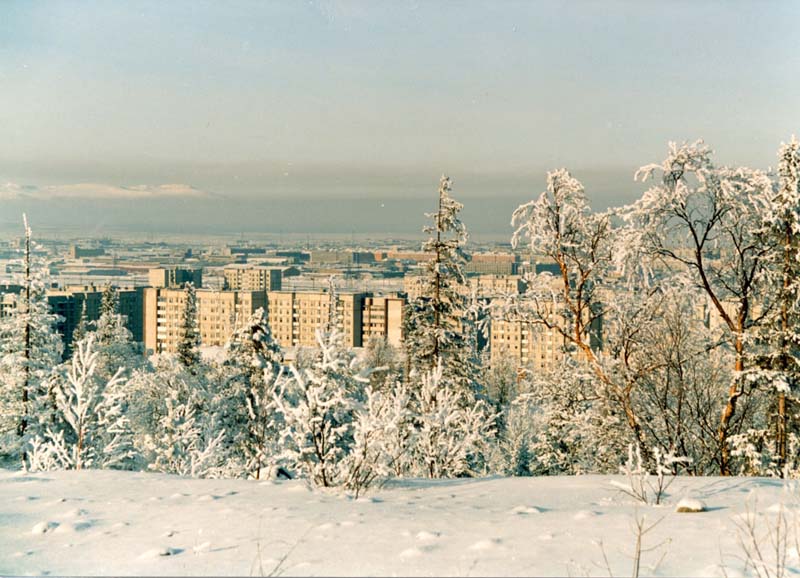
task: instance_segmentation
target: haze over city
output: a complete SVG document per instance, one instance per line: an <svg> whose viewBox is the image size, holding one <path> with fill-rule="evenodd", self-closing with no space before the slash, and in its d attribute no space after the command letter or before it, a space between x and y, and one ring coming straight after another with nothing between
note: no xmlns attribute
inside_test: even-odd
<svg viewBox="0 0 800 578"><path fill-rule="evenodd" d="M765 168L774 163L774 149L800 121L797 35L800 6L793 2L466 2L462 3L374 2L221 3L203 2L63 2L6 2L0 9L0 128L0 230L16 231L22 210L45 231L72 227L97 235L120 230L151 232L415 233L421 228L422 212L433 209L439 175L449 173L471 232L507 234L510 210L543 190L545 170L566 166L585 182L592 203L598 208L632 201L645 187L632 181L636 167L662 158L668 142L705 138L720 162Z"/></svg>

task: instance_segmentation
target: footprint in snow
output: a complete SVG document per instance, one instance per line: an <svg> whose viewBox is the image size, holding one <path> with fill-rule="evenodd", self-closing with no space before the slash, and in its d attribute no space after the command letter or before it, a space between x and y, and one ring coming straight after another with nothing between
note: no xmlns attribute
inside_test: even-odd
<svg viewBox="0 0 800 578"><path fill-rule="evenodd" d="M155 548L148 550L138 557L141 559L156 559L160 557L166 557L175 556L183 552L183 549L179 548L168 547L164 546L164 547Z"/></svg>
<svg viewBox="0 0 800 578"><path fill-rule="evenodd" d="M31 533L34 534L44 534L53 531L61 525L57 522L53 521L44 521L39 523L38 523L32 528Z"/></svg>
<svg viewBox="0 0 800 578"><path fill-rule="evenodd" d="M217 496L209 494L205 494L200 496L195 500L204 502L207 501L211 501L218 500L220 496Z"/></svg>
<svg viewBox="0 0 800 578"><path fill-rule="evenodd" d="M81 522L66 523L59 525L54 531L59 534L64 533L71 533L84 531L92 527L93 523L90 521L79 521Z"/></svg>

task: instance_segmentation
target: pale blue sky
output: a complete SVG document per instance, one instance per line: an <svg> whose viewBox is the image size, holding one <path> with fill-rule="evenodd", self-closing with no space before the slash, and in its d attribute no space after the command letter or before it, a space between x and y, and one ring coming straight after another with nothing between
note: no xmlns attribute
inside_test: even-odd
<svg viewBox="0 0 800 578"><path fill-rule="evenodd" d="M698 1L632 2L437 2L373 1L344 2L18 1L0 2L0 183L10 182L5 191L36 190L23 204L40 203L63 186L90 183L107 186L112 197L123 187L183 184L248 203L286 196L375 198L433 193L440 174L448 171L463 198L498 195L526 200L542 188L546 169L566 166L582 177L599 205L628 201L641 188L630 181L637 166L663 158L667 141L706 138L722 162L766 167L774 162L776 146L800 130L800 1L708 2Z"/></svg>

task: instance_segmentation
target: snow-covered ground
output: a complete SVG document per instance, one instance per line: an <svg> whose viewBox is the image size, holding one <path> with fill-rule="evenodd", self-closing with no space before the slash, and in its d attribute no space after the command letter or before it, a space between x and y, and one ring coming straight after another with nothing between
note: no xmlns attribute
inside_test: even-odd
<svg viewBox="0 0 800 578"><path fill-rule="evenodd" d="M37 474L0 470L0 574L119 575L517 575L610 575L631 575L636 520L646 516L645 526L661 521L643 537L642 575L723 575L723 562L728 576L746 575L738 533L748 504L756 513L757 533L767 533L783 503L793 517L795 497L780 481L749 478L678 478L662 506L638 505L611 484L613 476L469 479L437 481L410 480L396 483L357 500L338 494L311 490L301 481L198 480L158 474L104 471L65 471ZM708 510L701 513L676 513L680 499L700 500ZM791 543L787 560L789 566L800 567Z"/></svg>

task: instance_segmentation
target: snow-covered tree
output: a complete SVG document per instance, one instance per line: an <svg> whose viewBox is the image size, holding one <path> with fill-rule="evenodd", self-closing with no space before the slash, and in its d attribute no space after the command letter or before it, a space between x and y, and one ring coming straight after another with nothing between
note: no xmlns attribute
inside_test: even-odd
<svg viewBox="0 0 800 578"><path fill-rule="evenodd" d="M777 181L768 204L763 208L764 232L771 250L768 256L769 266L768 312L759 337L764 345L764 350L757 362L759 367L748 376L757 380L767 390L775 393L774 453L777 458L776 469L781 472L787 461L787 444L790 428L789 417L791 413L787 404L796 403L796 395L800 381L800 333L797 329L800 325L800 144L794 137L790 142L781 146L778 153L778 168Z"/></svg>
<svg viewBox="0 0 800 578"><path fill-rule="evenodd" d="M124 378L129 378L134 370L142 365L145 361L142 356L140 347L133 341L132 333L126 326L126 318L119 313L119 296L117 290L110 285L104 289L101 300L100 313L98 320L93 324L95 329L92 333L95 340L95 347L98 353L97 366L97 374L107 379L111 377L119 367L124 368Z"/></svg>
<svg viewBox="0 0 800 578"><path fill-rule="evenodd" d="M200 341L200 337L198 329L197 310L197 300L195 288L192 283L186 283L184 290L184 306L182 318L180 338L177 353L179 361L184 367L191 368L199 362L200 358L199 349Z"/></svg>
<svg viewBox="0 0 800 578"><path fill-rule="evenodd" d="M463 268L465 257L463 250L468 238L466 228L458 217L463 205L450 196L451 182L447 176L441 177L438 193L438 210L425 215L434 222L423 229L430 236L423 246L423 251L430 254L430 258L424 265L422 293L420 297L409 302L405 310L404 327L404 342L408 364L411 370L418 374L430 372L441 362L443 369L442 379L465 390L473 388L477 370L474 345L475 333L469 330L468 317L469 304Z"/></svg>
<svg viewBox="0 0 800 578"><path fill-rule="evenodd" d="M618 360L616 370L629 379L635 379L637 384L632 399L634 410L639 418L648 449L689 458L689 462L676 462L676 466L695 474L710 474L719 464L719 448L716 440L718 417L731 376L731 352L722 345L719 332L705 326L702 294L690 282L679 277L661 280L658 287L653 290L619 298L606 325L607 340L606 350ZM741 407L731 427L734 432L749 422L755 408L747 404Z"/></svg>
<svg viewBox="0 0 800 578"><path fill-rule="evenodd" d="M15 296L15 305L10 316L0 319L0 446L7 457L17 456L27 440L42 432L43 425L49 422L54 409L51 385L54 369L61 360L63 344L55 328L57 317L50 312L45 293L47 268L44 263L34 257L31 229L24 218L25 238L22 261L21 292Z"/></svg>
<svg viewBox="0 0 800 578"><path fill-rule="evenodd" d="M374 336L366 343L366 351L364 357L364 365L373 369L370 375L370 386L374 389L379 390L393 387L398 379L402 377L402 365L399 352L396 348L389 343L385 337L379 336Z"/></svg>
<svg viewBox="0 0 800 578"><path fill-rule="evenodd" d="M535 432L533 426L536 409L530 402L530 396L523 394L509 403L502 406L501 412L498 416L498 423L502 423L502 428L498 428L498 434L491 447L488 462L491 471L505 476L529 476L533 474L532 470L534 459L532 448Z"/></svg>
<svg viewBox="0 0 800 578"><path fill-rule="evenodd" d="M275 403L276 388L284 376L280 346L273 338L263 309L259 309L234 332L226 346L226 353L222 369L222 387L216 393L215 409L224 422L231 453L241 462L241 475L260 479L263 468L271 463L279 452L278 437L282 424Z"/></svg>
<svg viewBox="0 0 800 578"><path fill-rule="evenodd" d="M228 464L229 453L224 443L226 433L211 402L213 394L209 385L211 369L202 364L187 368L170 355L154 357L152 372L143 367L133 375L129 389L131 396L135 396L136 404L130 404L128 412L134 432L135 445L150 470L196 477L231 477L239 475L237 463Z"/></svg>
<svg viewBox="0 0 800 578"><path fill-rule="evenodd" d="M197 392L168 389L164 397L165 412L159 421L157 433L158 438L152 438L153 461L148 465L151 470L193 477L213 477L224 466L225 456L222 448L225 431L215 431L204 428L199 409L202 405Z"/></svg>
<svg viewBox="0 0 800 578"><path fill-rule="evenodd" d="M361 384L368 382L368 378L358 373L355 357L342 346L343 336L335 326L331 331L317 330L318 354L311 366L299 369L292 366L292 377L284 381L274 396L275 402L283 417L284 427L282 438L285 456L291 465L296 468L316 485L327 487L342 485L347 477L347 469L344 465L344 459L353 443L354 406L361 398Z"/></svg>
<svg viewBox="0 0 800 578"><path fill-rule="evenodd" d="M352 444L343 460L343 468L345 472L344 487L354 493L356 498L373 484L386 478L398 471L402 472L405 464L408 460L407 447L401 440L409 425L407 406L398 406L396 397L390 393L369 387L366 389L364 403L355 405L352 432Z"/></svg>
<svg viewBox="0 0 800 578"><path fill-rule="evenodd" d="M485 447L492 433L494 419L483 401L476 402L472 394L443 379L444 371L443 363L439 362L433 370L422 375L421 386L412 391L412 405L415 409L415 438L413 448L412 474L435 478L454 477L476 474L476 468L483 464Z"/></svg>
<svg viewBox="0 0 800 578"><path fill-rule="evenodd" d="M574 360L568 360L564 368L551 372L528 374L529 384L525 385L528 392L519 397L515 404L521 418L527 415L530 420L530 442L526 453L532 457L527 468L535 475L553 475L615 472L622 454L630 441L630 431L623 413L611 403L611 396L604 390L602 382L598 384L594 374L586 365Z"/></svg>
<svg viewBox="0 0 800 578"><path fill-rule="evenodd" d="M522 240L527 242L533 255L550 259L558 268L558 275L529 273L526 277L526 293L495 303L492 315L529 324L532 329L555 332L566 343L566 352L587 365L595 377L597 390L616 404L624 416L634 441L646 456L648 447L645 441L641 421L634 408L633 398L637 382L635 376L614 371L619 367L618 360L606 360L599 349L600 343L599 327L618 297L609 293L616 237L612 228L610 212L592 213L583 185L564 168L547 174L547 189L537 199L519 207L513 214L512 225L516 227L511 244L517 248Z"/></svg>
<svg viewBox="0 0 800 578"><path fill-rule="evenodd" d="M89 331L89 324L85 297L82 301L81 314L72 335L70 345L74 344L84 339Z"/></svg>
<svg viewBox="0 0 800 578"><path fill-rule="evenodd" d="M123 369L119 367L109 380L97 376L98 358L94 336L90 336L78 343L65 375L56 381L54 389L59 422L65 425L59 432L54 426L48 426L46 433L33 444L39 451L63 456L61 466L69 469L126 467L134 455L127 418L123 415L124 381L122 377ZM40 462L38 457L32 461Z"/></svg>
<svg viewBox="0 0 800 578"><path fill-rule="evenodd" d="M514 359L509 356L498 356L494 363L490 363L490 355L483 355L481 381L486 399L498 416L497 423L498 433L502 431L505 426L509 408L519 392L519 383L521 374L524 370L518 366Z"/></svg>
<svg viewBox="0 0 800 578"><path fill-rule="evenodd" d="M719 421L717 437L720 450L720 472L730 474L730 450L727 438L741 398L750 394L752 389L743 378L747 358L752 352L745 350L749 335L766 311L757 307L766 277L769 251L762 225L762 211L770 202L772 187L769 177L761 171L740 167L736 168L718 167L712 162L710 149L701 141L679 146L671 142L667 158L660 164L645 165L636 174L643 181L660 172L661 178L637 201L620 212L627 224L623 234L624 244L618 254L621 262L638 266L656 262L662 266L687 272L707 297L716 316L727 330L730 344L735 353L734 374Z"/></svg>

